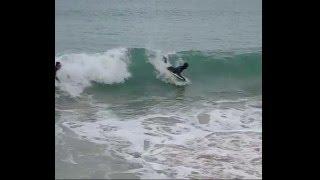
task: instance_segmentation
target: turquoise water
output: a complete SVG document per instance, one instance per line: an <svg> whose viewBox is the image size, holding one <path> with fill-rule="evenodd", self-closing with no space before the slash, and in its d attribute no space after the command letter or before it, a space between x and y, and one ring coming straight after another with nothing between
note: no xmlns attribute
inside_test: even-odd
<svg viewBox="0 0 320 180"><path fill-rule="evenodd" d="M55 168L56 178L132 178L136 179L173 178L221 178L262 179L261 163L262 83L261 20L261 1L257 0L114 0L56 0L56 18L55 27L56 40L55 59L63 64L57 75L61 82L56 81L55 109L56 149ZM182 82L174 78L165 68L171 65L175 66L187 61L190 67L182 73L189 81ZM169 56L169 65L162 62L162 56Z"/></svg>

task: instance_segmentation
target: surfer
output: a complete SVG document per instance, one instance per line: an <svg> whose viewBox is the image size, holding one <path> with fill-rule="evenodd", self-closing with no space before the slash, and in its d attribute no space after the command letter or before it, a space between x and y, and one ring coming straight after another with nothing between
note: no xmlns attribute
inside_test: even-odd
<svg viewBox="0 0 320 180"><path fill-rule="evenodd" d="M183 70L187 69L189 65L188 63L184 63L183 65L176 67L171 66L167 68L168 70L182 77L181 74ZM163 59L165 63L167 63L167 59L164 55L163 58Z"/></svg>
<svg viewBox="0 0 320 180"><path fill-rule="evenodd" d="M61 67L61 63L60 62L56 62L55 67L55 79L59 81L61 81L57 78L56 73Z"/></svg>
<svg viewBox="0 0 320 180"><path fill-rule="evenodd" d="M182 71L188 68L189 64L188 66L188 63L184 63L182 66L174 67L171 66L167 68L167 69L176 74L180 76L181 76Z"/></svg>

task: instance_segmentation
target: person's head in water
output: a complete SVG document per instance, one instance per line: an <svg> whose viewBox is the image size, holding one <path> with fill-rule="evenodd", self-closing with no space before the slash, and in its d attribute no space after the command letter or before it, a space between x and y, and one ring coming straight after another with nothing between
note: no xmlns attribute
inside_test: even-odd
<svg viewBox="0 0 320 180"><path fill-rule="evenodd" d="M56 62L55 66L57 70L61 68L61 63L60 62Z"/></svg>
<svg viewBox="0 0 320 180"><path fill-rule="evenodd" d="M55 67L55 79L59 81L60 83L60 81L56 75L57 75L57 71L61 68L61 63L60 62L56 62Z"/></svg>

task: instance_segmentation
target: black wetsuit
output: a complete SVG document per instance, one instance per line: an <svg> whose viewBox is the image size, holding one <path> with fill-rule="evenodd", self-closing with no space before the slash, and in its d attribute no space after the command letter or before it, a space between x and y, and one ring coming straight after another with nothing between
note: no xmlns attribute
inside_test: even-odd
<svg viewBox="0 0 320 180"><path fill-rule="evenodd" d="M56 76L56 72L62 67L57 66L59 67L55 66L55 79L59 81L59 80Z"/></svg>
<svg viewBox="0 0 320 180"><path fill-rule="evenodd" d="M176 74L180 76L181 76L182 71L186 69L188 67L184 66L179 66L175 68L175 67L170 66L170 67L167 68L167 69Z"/></svg>
<svg viewBox="0 0 320 180"><path fill-rule="evenodd" d="M182 78L184 79L181 75L182 71L186 69L187 69L188 65L186 62L184 65L176 67L171 67L173 66L167 67L168 70L176 74ZM167 62L167 57L163 56L163 60L166 64Z"/></svg>

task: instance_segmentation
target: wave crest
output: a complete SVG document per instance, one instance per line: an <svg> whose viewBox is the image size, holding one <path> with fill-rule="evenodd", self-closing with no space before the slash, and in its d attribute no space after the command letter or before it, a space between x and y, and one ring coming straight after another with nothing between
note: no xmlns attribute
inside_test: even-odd
<svg viewBox="0 0 320 180"><path fill-rule="evenodd" d="M60 81L56 84L60 89L68 92L72 96L79 96L83 92L85 88L91 86L91 82L96 82L106 84L123 83L127 79L131 77L131 74L128 69L128 65L131 64L127 54L128 50L124 48L115 49L109 50L103 53L87 54L83 53L77 54L68 54L56 57L56 61L62 62L62 68L57 72L57 76Z"/></svg>

